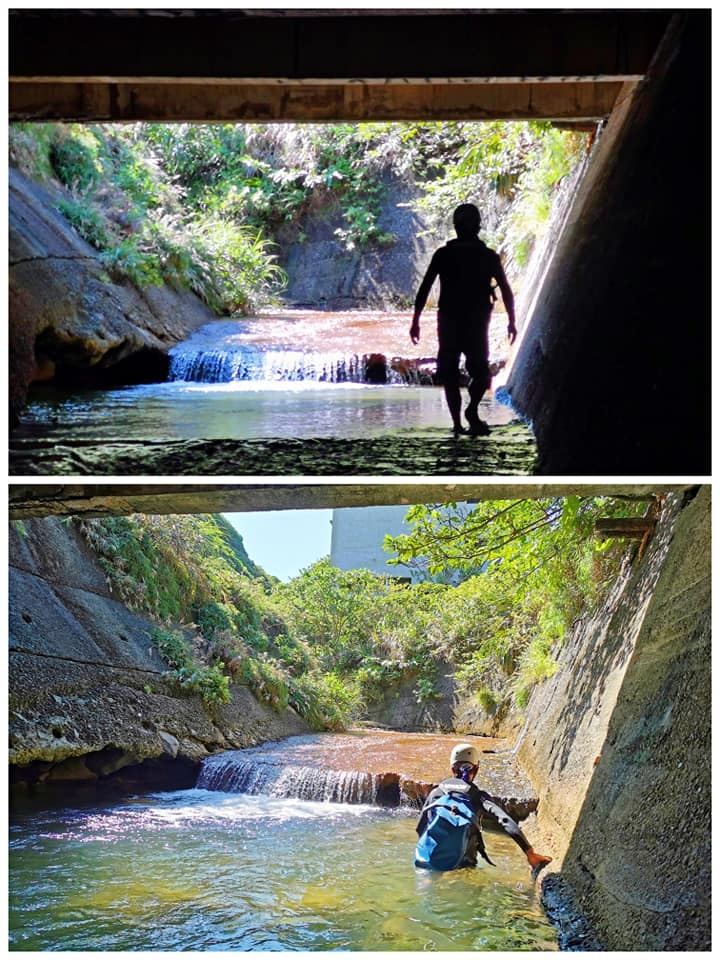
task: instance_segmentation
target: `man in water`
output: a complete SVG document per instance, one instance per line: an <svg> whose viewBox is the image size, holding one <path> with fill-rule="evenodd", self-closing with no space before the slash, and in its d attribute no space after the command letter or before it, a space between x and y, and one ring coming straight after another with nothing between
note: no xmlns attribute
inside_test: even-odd
<svg viewBox="0 0 720 960"><path fill-rule="evenodd" d="M475 436L489 434L489 426L478 416L478 406L491 381L488 360L488 328L495 296L492 281L497 281L508 316L508 336L512 345L516 337L514 298L497 253L489 248L479 239L480 215L476 205L465 203L455 209L453 219L457 237L435 252L417 293L410 336L413 343L418 344L420 337L420 317L435 278L440 276L440 292L437 317L439 349L437 360L438 381L443 385L455 435L467 433ZM460 354L465 354L469 383L470 402L464 411L470 430L462 426L459 370Z"/></svg>
<svg viewBox="0 0 720 960"><path fill-rule="evenodd" d="M525 853L533 881L552 858L536 853L517 823L493 799L488 793L478 788L473 782L478 772L478 751L472 744L460 743L453 748L450 759L453 776L444 780L428 795L415 831L421 836L428 822L430 805L448 793L467 798L479 822L483 812L491 816ZM481 831L477 825L472 823L465 857L460 866L476 866L478 853L492 865L485 849Z"/></svg>

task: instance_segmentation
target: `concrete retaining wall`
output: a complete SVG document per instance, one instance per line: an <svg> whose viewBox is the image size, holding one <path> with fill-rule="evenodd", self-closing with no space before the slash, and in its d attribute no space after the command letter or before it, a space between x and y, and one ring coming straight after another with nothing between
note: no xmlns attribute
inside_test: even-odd
<svg viewBox="0 0 720 960"><path fill-rule="evenodd" d="M710 490L706 486L688 503L673 495L664 506L652 546L617 585L604 610L577 631L563 652L561 670L533 694L529 707L527 725L518 745L518 758L538 791L539 818L530 835L538 848L553 854L561 883L566 920L581 914L588 920L598 941L608 950L708 949L710 944L710 740L711 683L710 612ZM549 885L555 892L557 877L549 876Z"/></svg>

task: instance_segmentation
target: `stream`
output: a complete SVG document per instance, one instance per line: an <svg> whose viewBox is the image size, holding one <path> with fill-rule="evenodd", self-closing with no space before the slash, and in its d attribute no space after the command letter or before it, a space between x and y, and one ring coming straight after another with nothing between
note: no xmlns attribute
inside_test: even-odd
<svg viewBox="0 0 720 960"><path fill-rule="evenodd" d="M95 798L56 809L43 809L29 798L15 806L10 819L10 950L123 951L217 950L238 951L557 950L556 933L541 908L537 886L531 882L524 856L510 839L496 830L486 832L486 844L496 865L436 874L413 867L417 809L407 803L388 808L366 801L359 791L348 792L349 802L299 798L288 785L293 768L337 771L348 779L348 749L358 743L359 776L368 778L368 765L362 757L376 756L369 769L386 769L388 757L413 777L412 756L426 756L432 769L446 752L449 739L385 734L379 755L373 752L380 736L359 734L352 739L324 735L296 738L277 744L211 757L205 764L253 761L271 766L284 757L285 783L279 791L263 776L246 792L205 788L202 770L196 788L102 800ZM509 762L496 755L487 757L497 776Z"/></svg>
<svg viewBox="0 0 720 960"><path fill-rule="evenodd" d="M36 384L12 438L16 440L98 441L224 439L246 440L263 438L372 437L400 430L450 427L442 388L423 384L424 359L433 358L437 349L435 323L430 310L424 322L421 347L413 347L408 338L409 315L353 311L342 313L290 311L239 320L218 320L199 329L190 339L170 349L171 369L167 382L106 389L58 389ZM492 425L508 424L514 417L513 410L488 398L482 402L480 416ZM495 317L491 337L491 356L502 356L503 321ZM402 358L422 350L410 371ZM365 382L369 363L380 382Z"/></svg>

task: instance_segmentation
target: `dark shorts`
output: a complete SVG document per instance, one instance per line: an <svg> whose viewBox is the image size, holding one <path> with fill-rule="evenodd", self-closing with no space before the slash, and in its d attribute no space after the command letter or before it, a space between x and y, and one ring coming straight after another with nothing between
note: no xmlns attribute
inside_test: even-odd
<svg viewBox="0 0 720 960"><path fill-rule="evenodd" d="M470 379L489 379L489 353L488 332L490 313L485 318L474 318L472 322L462 324L446 322L438 315L438 338L439 346L437 360L437 376L441 385L450 385L458 383L461 354L465 356L465 366Z"/></svg>

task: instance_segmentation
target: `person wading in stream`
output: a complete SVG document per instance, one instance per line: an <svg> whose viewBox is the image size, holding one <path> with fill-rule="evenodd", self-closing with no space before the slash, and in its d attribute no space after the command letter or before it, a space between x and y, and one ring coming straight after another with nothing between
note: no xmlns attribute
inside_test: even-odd
<svg viewBox="0 0 720 960"><path fill-rule="evenodd" d="M478 753L476 747L462 742L453 748L450 759L453 776L442 781L427 797L416 828L419 838L415 853L415 866L443 870L477 866L478 852L489 864L494 865L486 853L480 826L480 818L484 812L492 817L524 852L534 880L552 858L536 853L518 825L492 797L473 783L478 771Z"/></svg>
<svg viewBox="0 0 720 960"><path fill-rule="evenodd" d="M453 221L457 237L435 252L417 293L410 336L414 345L420 340L420 317L435 279L440 276L440 292L437 318L439 347L437 361L438 380L443 385L447 404L452 418L454 434L486 435L489 431L488 424L479 418L478 406L491 381L488 359L488 329L495 296L492 280L497 281L508 316L508 336L512 345L516 337L514 298L497 253L489 248L479 239L480 215L476 205L465 203L454 210ZM459 367L461 354L465 354L470 401L464 412L470 429L463 428L461 418L461 397Z"/></svg>

